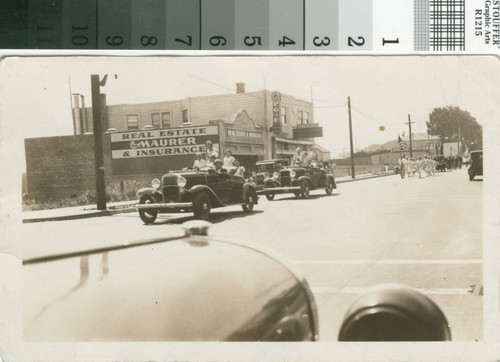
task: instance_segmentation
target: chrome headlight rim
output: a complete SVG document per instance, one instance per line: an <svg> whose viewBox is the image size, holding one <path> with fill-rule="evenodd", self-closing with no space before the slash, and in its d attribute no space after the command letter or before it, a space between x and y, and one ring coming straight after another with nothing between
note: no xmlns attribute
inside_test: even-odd
<svg viewBox="0 0 500 362"><path fill-rule="evenodd" d="M187 183L187 181L184 177L180 176L179 176L177 180L177 185L182 188L184 188Z"/></svg>
<svg viewBox="0 0 500 362"><path fill-rule="evenodd" d="M296 172L292 170L290 170L290 176L291 178L295 178L296 176Z"/></svg>
<svg viewBox="0 0 500 362"><path fill-rule="evenodd" d="M275 171L272 176L274 179L277 179L279 176L278 172Z"/></svg>
<svg viewBox="0 0 500 362"><path fill-rule="evenodd" d="M151 186L155 189L156 189L160 188L161 184L161 182L158 178L154 178L151 182Z"/></svg>

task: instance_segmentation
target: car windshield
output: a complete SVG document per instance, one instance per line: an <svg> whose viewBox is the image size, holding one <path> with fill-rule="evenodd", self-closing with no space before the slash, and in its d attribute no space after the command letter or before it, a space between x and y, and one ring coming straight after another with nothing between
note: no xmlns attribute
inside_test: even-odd
<svg viewBox="0 0 500 362"><path fill-rule="evenodd" d="M275 164L273 163L270 163L266 164L261 164L257 165L258 172L261 173L266 172L270 172L270 173L274 172L275 168Z"/></svg>

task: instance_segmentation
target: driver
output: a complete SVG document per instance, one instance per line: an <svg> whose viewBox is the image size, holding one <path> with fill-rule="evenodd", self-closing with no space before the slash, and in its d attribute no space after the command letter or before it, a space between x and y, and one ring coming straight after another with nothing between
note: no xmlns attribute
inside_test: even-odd
<svg viewBox="0 0 500 362"><path fill-rule="evenodd" d="M222 160L218 159L215 159L214 162L214 169L215 171L220 173L225 171L222 167L223 163Z"/></svg>

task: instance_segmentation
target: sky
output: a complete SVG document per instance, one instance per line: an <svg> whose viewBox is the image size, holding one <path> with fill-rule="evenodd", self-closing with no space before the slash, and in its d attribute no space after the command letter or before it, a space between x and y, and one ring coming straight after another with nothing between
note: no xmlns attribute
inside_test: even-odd
<svg viewBox="0 0 500 362"><path fill-rule="evenodd" d="M84 94L87 106L91 104L90 74L108 74L108 81L100 91L107 94L107 104L139 103L180 99L193 96L234 93L236 82L245 82L247 92L269 89L314 102L314 118L323 128L324 137L315 139L317 143L331 151L335 157L349 151L349 139L347 97L351 97L354 147L358 151L372 144L380 144L397 138L397 134L408 133L407 119L411 115L413 133L426 132L425 122L433 108L454 105L468 111L482 124L497 120L500 101L500 64L498 58L491 56L414 56L350 56L208 57L34 57L4 59L0 65L0 130L2 134L2 152L15 152L23 155L23 138L73 135L70 92Z"/></svg>

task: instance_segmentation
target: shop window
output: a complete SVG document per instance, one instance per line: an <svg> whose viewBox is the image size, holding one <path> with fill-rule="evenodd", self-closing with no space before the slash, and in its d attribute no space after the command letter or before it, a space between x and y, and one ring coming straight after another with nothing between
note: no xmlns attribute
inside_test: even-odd
<svg viewBox="0 0 500 362"><path fill-rule="evenodd" d="M152 113L151 118L152 116L152 126L155 128L159 128L161 127L160 118L160 114L158 113Z"/></svg>
<svg viewBox="0 0 500 362"><path fill-rule="evenodd" d="M170 112L166 112L162 113L162 128L168 128L172 127L171 121L171 117Z"/></svg>
<svg viewBox="0 0 500 362"><path fill-rule="evenodd" d="M304 113L304 117L303 122L304 124L308 124L309 122L309 112L305 111Z"/></svg>
<svg viewBox="0 0 500 362"><path fill-rule="evenodd" d="M297 112L298 118L298 124L303 124L304 118L304 113L303 111L299 111Z"/></svg>
<svg viewBox="0 0 500 362"><path fill-rule="evenodd" d="M187 109L183 110L182 111L182 122L184 123L188 123L189 121L188 117L188 113Z"/></svg>
<svg viewBox="0 0 500 362"><path fill-rule="evenodd" d="M287 124L287 110L285 106L282 106L281 109L281 113L280 115L281 119L281 123L283 124Z"/></svg>
<svg viewBox="0 0 500 362"><path fill-rule="evenodd" d="M138 130L139 128L139 120L138 115L127 115L127 130Z"/></svg>

